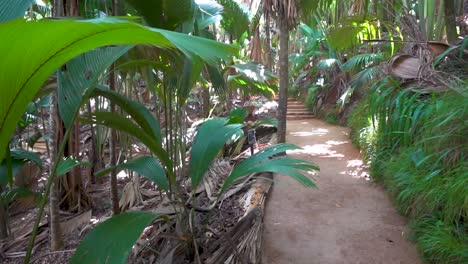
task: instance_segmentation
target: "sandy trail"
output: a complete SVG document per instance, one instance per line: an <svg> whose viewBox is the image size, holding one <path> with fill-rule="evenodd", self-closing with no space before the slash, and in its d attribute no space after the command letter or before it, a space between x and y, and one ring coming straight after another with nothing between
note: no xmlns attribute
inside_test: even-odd
<svg viewBox="0 0 468 264"><path fill-rule="evenodd" d="M350 141L348 128L331 125L320 120L311 119L307 120L288 121L287 141L305 148L292 156L310 160L321 168L321 171L312 176L319 189L307 189L287 177L279 175L267 202L265 220L263 264L284 264L288 263L301 264L343 264L373 264L380 263L384 264L403 263L414 264L421 263L414 245L405 239L407 222L394 208L384 189L368 180L368 175L357 148Z"/></svg>

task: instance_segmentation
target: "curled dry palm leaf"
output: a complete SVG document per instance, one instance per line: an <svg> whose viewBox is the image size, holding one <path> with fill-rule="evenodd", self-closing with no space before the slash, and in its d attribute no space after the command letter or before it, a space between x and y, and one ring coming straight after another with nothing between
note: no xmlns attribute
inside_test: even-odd
<svg viewBox="0 0 468 264"><path fill-rule="evenodd" d="M113 19L97 19L84 21L66 20L43 20L32 22L28 22L21 20L15 20L0 24L0 35L9 41L0 41L0 51L3 55L0 65L0 83L9 89L2 89L2 96L0 100L0 161L4 158L7 143L16 126L17 121L27 105L34 97L45 80L59 67L74 57L82 53L101 46L120 44L147 44L170 49L178 49L191 57L199 57L203 60L210 63L216 63L219 58L224 58L235 53L236 49L230 46L205 39L198 38L178 33L146 27L134 23ZM49 38L42 38L46 33ZM32 44L35 48L30 48Z"/></svg>

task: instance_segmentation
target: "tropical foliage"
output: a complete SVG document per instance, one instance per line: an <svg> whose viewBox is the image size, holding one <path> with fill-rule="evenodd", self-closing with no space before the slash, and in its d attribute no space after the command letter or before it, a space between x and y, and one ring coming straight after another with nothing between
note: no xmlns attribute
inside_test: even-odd
<svg viewBox="0 0 468 264"><path fill-rule="evenodd" d="M38 212L25 259L29 263L46 207L52 251L64 248L59 213L81 214L93 206L89 185L103 183L109 175L109 202L113 215L90 230L71 259L71 263L124 263L139 244L143 230L159 227L163 237L155 261L170 263L179 257L185 261L202 263L200 252L210 253L199 244L211 230L200 222L216 217L215 209L236 193L245 189L249 180L267 172L288 175L306 187L315 187L305 172L319 169L308 162L282 155L298 147L286 143L287 96L303 99L312 113L331 122L348 123L353 129L352 139L362 150L370 166L373 178L387 187L400 211L411 219L412 237L427 260L433 263L467 263L468 183L466 169L467 69L468 28L466 24L466 0L381 0L375 1L293 0L72 0L0 0L0 34L6 41L0 42L0 85L0 240L10 236L9 211L15 201L23 197L32 197ZM278 100L277 118L255 119L255 106L250 100ZM143 204L142 180L167 208L152 213L135 205ZM248 155L252 132L276 132L277 146L270 142ZM215 181L209 177L215 165L227 158L225 175ZM123 189L116 178L119 172L130 175ZM207 189L207 202L200 198L200 189ZM231 257L223 255L224 259L215 259L211 263L225 262Z"/></svg>

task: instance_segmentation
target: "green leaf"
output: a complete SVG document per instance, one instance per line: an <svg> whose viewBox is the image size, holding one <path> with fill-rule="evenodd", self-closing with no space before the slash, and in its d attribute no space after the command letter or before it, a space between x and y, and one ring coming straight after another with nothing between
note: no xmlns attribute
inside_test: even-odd
<svg viewBox="0 0 468 264"><path fill-rule="evenodd" d="M99 171L96 174L97 177L104 175L108 173L114 169L118 171L125 169L131 170L136 172L149 179L159 186L163 190L169 190L169 185L166 173L164 169L161 165L159 161L155 158L151 156L143 156L135 159L118 165L112 168L107 168Z"/></svg>
<svg viewBox="0 0 468 264"><path fill-rule="evenodd" d="M227 79L227 83L229 84L231 89L238 88L242 89L247 92L253 94L259 94L263 95L268 98L271 98L273 94L277 91L277 77L271 72L265 69L264 65L252 62L247 63L231 65L224 70L227 71L231 68L235 68L238 74L234 75L229 75Z"/></svg>
<svg viewBox="0 0 468 264"><path fill-rule="evenodd" d="M163 28L163 1L140 0L126 0L127 3L135 9L138 13L145 21L148 25L152 27Z"/></svg>
<svg viewBox="0 0 468 264"><path fill-rule="evenodd" d="M71 157L69 157L60 161L57 167L57 173L56 171L57 176L62 176L67 173L71 171L74 168L78 166L89 166L92 164L89 162L81 162Z"/></svg>
<svg viewBox="0 0 468 264"><path fill-rule="evenodd" d="M248 11L241 6L242 5L233 0L217 0L223 7L221 25L228 33L232 35L234 39L240 39L244 32L248 31L250 22L249 15Z"/></svg>
<svg viewBox="0 0 468 264"><path fill-rule="evenodd" d="M9 179L7 163L7 159L4 159L2 163L0 165L0 186L5 186L12 180L10 179ZM13 175L16 175L21 168L26 162L25 160L12 158L11 160L12 172Z"/></svg>
<svg viewBox="0 0 468 264"><path fill-rule="evenodd" d="M204 65L203 62L198 59L193 59L185 58L182 71L178 77L178 84L179 88L177 92L181 100L181 103L185 103L185 102L189 97L193 87L194 87L200 76Z"/></svg>
<svg viewBox="0 0 468 264"><path fill-rule="evenodd" d="M42 161L38 153L25 150L25 149L18 148L11 151L11 154L12 158L27 161L31 161L35 163L40 167L42 167Z"/></svg>
<svg viewBox="0 0 468 264"><path fill-rule="evenodd" d="M196 18L199 29L203 29L207 27L212 24L219 22L222 18L221 14L223 9L223 7L216 2L214 1L199 1L196 3L198 6L198 10Z"/></svg>
<svg viewBox="0 0 468 264"><path fill-rule="evenodd" d="M102 263L123 264L127 263L128 257L135 242L147 226L159 216L149 212L127 212L114 216L98 225L91 231L86 236L77 249L70 262L72 264L91 263Z"/></svg>
<svg viewBox="0 0 468 264"><path fill-rule="evenodd" d="M162 139L160 125L151 112L142 104L138 102L132 100L116 92L106 89L100 87L93 91L92 96L101 96L106 98L117 105L123 110L130 115L135 122L149 135L153 137L160 146Z"/></svg>
<svg viewBox="0 0 468 264"><path fill-rule="evenodd" d="M42 161L40 157L37 153L28 151L24 149L18 148L19 149L14 149L10 151L11 156L12 176L14 177L20 170L23 165L29 161L36 163L41 169L42 165ZM8 175L7 158L0 164L0 185L5 185L9 182L12 182L13 179L9 179Z"/></svg>
<svg viewBox="0 0 468 264"><path fill-rule="evenodd" d="M0 1L0 23L15 19L15 18L22 17L24 16L26 11L33 1L34 0L4 0Z"/></svg>
<svg viewBox="0 0 468 264"><path fill-rule="evenodd" d="M232 183L236 179L243 176L254 173L269 172L274 172L290 176L307 187L315 187L315 184L300 171L310 171L319 170L319 168L307 161L288 157L281 157L270 159L274 155L290 150L300 149L297 146L289 144L280 144L278 145L271 146L262 150L235 166L231 173L224 182L221 192L225 191Z"/></svg>
<svg viewBox="0 0 468 264"><path fill-rule="evenodd" d="M169 158L167 152L163 149L161 145L158 141L153 135L149 134L143 129L128 118L119 115L115 113L107 112L103 112L99 111L89 115L85 115L81 120L85 123L92 122L90 123L103 125L120 131L132 136L139 140L155 154L161 161L165 165L167 169L172 169L172 162Z"/></svg>
<svg viewBox="0 0 468 264"><path fill-rule="evenodd" d="M97 85L99 78L110 65L129 50L133 46L122 46L120 47L107 47L94 50L83 54L69 61L63 69L58 71L58 88L57 92L58 100L58 105L61 117L67 129L69 129L73 124L76 115L81 107L84 100L86 101L85 94Z"/></svg>
<svg viewBox="0 0 468 264"><path fill-rule="evenodd" d="M219 118L206 121L199 129L195 137L190 154L190 161L189 165L192 184L194 190L202 180L204 175L208 169L212 162L226 142L229 140L236 140L243 135L242 125L240 124L227 125L227 119Z"/></svg>
<svg viewBox="0 0 468 264"><path fill-rule="evenodd" d="M377 52L379 53L375 53L359 54L354 56L350 58L347 62L342 65L342 69L345 71L351 71L359 69L368 68L371 66L373 66L377 65L381 62L386 58L386 54L382 52Z"/></svg>
<svg viewBox="0 0 468 264"><path fill-rule="evenodd" d="M359 34L364 28L360 26L358 27L349 25L345 25L345 26L333 29L327 36L328 42L331 47L337 50L346 50L358 44L359 40Z"/></svg>
<svg viewBox="0 0 468 264"><path fill-rule="evenodd" d="M273 127L277 127L278 125L278 119L274 118L262 118L264 119L257 120L254 124L253 126L254 128L262 126Z"/></svg>
<svg viewBox="0 0 468 264"><path fill-rule="evenodd" d="M0 51L2 55L0 62L0 83L2 84L0 102L0 161L4 158L7 143L15 129L17 123L25 108L39 90L45 80L58 68L71 59L82 53L102 46L113 45L146 44L168 49L178 49L190 57L198 57L209 63L217 63L220 58L222 59L235 54L238 49L228 45L179 33L146 27L133 23L116 19L107 18L81 21L71 20L43 20L31 22L16 20L0 24L0 36L10 41L0 41Z"/></svg>
<svg viewBox="0 0 468 264"><path fill-rule="evenodd" d="M227 93L226 88L227 87L226 82L223 75L221 71L221 66L206 65L206 69L209 75L210 80L213 88L216 94L220 96Z"/></svg>
<svg viewBox="0 0 468 264"><path fill-rule="evenodd" d="M12 189L10 189L5 192L1 194L3 201L7 204L8 204L12 202L17 198L30 197L32 196L34 198L34 202L39 202L42 196L41 193L32 191L31 189L24 187L15 187Z"/></svg>
<svg viewBox="0 0 468 264"><path fill-rule="evenodd" d="M248 110L244 108L239 107L235 107L229 114L228 119L229 119L228 124L243 124L243 123L245 119L248 115Z"/></svg>

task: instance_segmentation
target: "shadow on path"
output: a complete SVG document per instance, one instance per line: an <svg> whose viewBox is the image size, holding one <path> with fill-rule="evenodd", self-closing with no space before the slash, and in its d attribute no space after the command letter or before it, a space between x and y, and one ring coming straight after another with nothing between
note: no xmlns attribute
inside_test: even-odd
<svg viewBox="0 0 468 264"><path fill-rule="evenodd" d="M406 240L406 221L394 208L384 189L370 181L366 166L361 159L358 149L351 144L348 128L331 125L320 120L310 119L299 121L288 121L287 141L304 148L287 154L300 158L307 159L319 166L321 170L310 175L319 189L309 189L282 175L275 175L276 181L266 206L264 238L263 263L268 264L292 263L297 264L338 264L342 263L351 264L357 263L368 264L380 263L385 264L401 263L414 264L420 263L419 257L413 244Z"/></svg>

